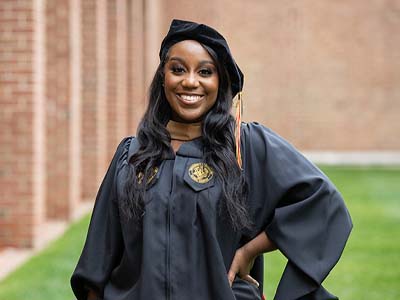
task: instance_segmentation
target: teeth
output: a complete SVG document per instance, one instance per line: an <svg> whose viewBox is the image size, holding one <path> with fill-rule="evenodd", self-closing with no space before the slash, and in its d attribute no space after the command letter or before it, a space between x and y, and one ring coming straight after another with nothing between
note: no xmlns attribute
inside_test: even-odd
<svg viewBox="0 0 400 300"><path fill-rule="evenodd" d="M203 96L197 95L187 95L181 94L180 97L185 100L188 101L194 101L198 100Z"/></svg>

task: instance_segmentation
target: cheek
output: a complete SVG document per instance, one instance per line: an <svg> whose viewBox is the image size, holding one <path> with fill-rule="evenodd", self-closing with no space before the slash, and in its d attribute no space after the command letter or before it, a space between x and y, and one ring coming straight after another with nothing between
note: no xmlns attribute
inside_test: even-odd
<svg viewBox="0 0 400 300"><path fill-rule="evenodd" d="M210 96L212 93L213 97L217 98L219 86L219 81L217 80L212 81L209 85L209 89L208 87L209 92Z"/></svg>
<svg viewBox="0 0 400 300"><path fill-rule="evenodd" d="M219 77L216 75L212 75L214 76L204 79L203 78L202 84L203 88L207 91L208 94L218 93L219 83Z"/></svg>
<svg viewBox="0 0 400 300"><path fill-rule="evenodd" d="M163 86L165 96L167 100L171 106L174 104L174 97L173 99L175 89L177 84L175 79L174 81L172 77L167 75L164 78L164 88Z"/></svg>
<svg viewBox="0 0 400 300"><path fill-rule="evenodd" d="M174 81L172 77L167 75L164 78L164 89L166 92L174 86Z"/></svg>

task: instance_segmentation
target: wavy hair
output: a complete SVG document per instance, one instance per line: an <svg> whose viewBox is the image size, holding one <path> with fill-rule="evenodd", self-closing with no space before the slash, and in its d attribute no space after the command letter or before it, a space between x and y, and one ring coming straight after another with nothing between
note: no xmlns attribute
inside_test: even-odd
<svg viewBox="0 0 400 300"><path fill-rule="evenodd" d="M245 182L243 173L237 163L235 155L235 142L234 135L235 121L230 112L232 107L232 97L228 72L225 67L218 59L214 50L205 45L201 44L208 52L216 65L219 77L219 85L217 99L214 105L206 114L202 123L202 135L204 147L204 161L212 167L217 178L221 182L222 190L222 199L219 203L218 213L220 217L225 218L229 221L234 230L251 229L251 224L246 207L247 191L247 186ZM121 200L121 208L124 218L140 221L143 216L145 209L144 205L146 196L146 184L152 174L154 168L160 164L170 150L171 138L166 126L171 117L172 110L166 98L162 84L164 79L164 67L168 57L168 53L161 60L150 86L148 106L138 128L137 137L140 146L138 150L131 158L128 165L128 174L124 189L125 192Z"/></svg>

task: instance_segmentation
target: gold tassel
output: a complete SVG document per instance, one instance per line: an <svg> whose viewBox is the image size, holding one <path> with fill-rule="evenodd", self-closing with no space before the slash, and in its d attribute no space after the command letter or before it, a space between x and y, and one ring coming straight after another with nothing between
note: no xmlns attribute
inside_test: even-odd
<svg viewBox="0 0 400 300"><path fill-rule="evenodd" d="M236 155L238 165L242 170L242 162L240 144L240 135L241 121L241 117L243 108L242 99L242 91L238 92L238 97L235 104L236 108L236 113L235 120L236 124L235 133Z"/></svg>

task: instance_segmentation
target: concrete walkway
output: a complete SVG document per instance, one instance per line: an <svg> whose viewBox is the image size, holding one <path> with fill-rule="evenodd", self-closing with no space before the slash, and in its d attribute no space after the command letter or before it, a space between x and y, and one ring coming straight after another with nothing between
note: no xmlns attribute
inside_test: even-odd
<svg viewBox="0 0 400 300"><path fill-rule="evenodd" d="M303 154L309 159L315 163L319 164L334 165L343 165L366 166L400 166L400 151L304 151Z"/></svg>

